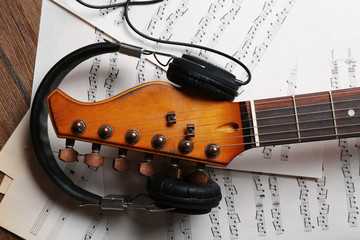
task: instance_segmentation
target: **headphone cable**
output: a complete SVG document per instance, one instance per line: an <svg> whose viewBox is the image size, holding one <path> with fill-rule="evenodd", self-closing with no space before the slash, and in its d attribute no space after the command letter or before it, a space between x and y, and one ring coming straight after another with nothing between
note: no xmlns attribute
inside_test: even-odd
<svg viewBox="0 0 360 240"><path fill-rule="evenodd" d="M108 5L94 5L88 4L80 0L75 0L84 6L95 9L99 9L119 7L125 7L124 14L125 19L130 28L137 34L146 39L159 43L173 45L195 48L211 52L229 59L239 65L244 69L247 74L248 80L244 81L237 79L235 80L237 85L241 86L247 84L251 81L252 77L251 73L247 66L237 59L229 55L218 50L199 45L181 42L165 40L157 39L144 34L137 29L131 22L128 15L128 9L130 5L145 5L158 3L164 0L155 0L147 1L131 2L131 0L126 0L126 2L110 4Z"/></svg>

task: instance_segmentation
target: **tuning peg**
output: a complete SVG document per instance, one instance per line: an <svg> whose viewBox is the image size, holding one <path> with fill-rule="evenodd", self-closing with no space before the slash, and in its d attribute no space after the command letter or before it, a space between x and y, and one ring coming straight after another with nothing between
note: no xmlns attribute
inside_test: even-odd
<svg viewBox="0 0 360 240"><path fill-rule="evenodd" d="M173 179L180 179L181 177L182 171L179 167L179 159L172 158L170 163L170 167L167 172L167 177Z"/></svg>
<svg viewBox="0 0 360 240"><path fill-rule="evenodd" d="M60 149L59 152L59 156L58 156L60 160L71 163L71 162L75 162L77 160L78 156L79 155L77 151L73 149L75 142L75 140L71 139L66 139L65 148L66 149Z"/></svg>
<svg viewBox="0 0 360 240"><path fill-rule="evenodd" d="M195 183L207 183L208 179L207 173L206 175L204 172L205 164L201 163L197 163L196 167L196 171L190 174L189 179L190 182Z"/></svg>
<svg viewBox="0 0 360 240"><path fill-rule="evenodd" d="M155 170L152 162L153 158L153 155L151 154L145 153L145 161L140 164L140 168L139 172L143 175L148 176L152 176L155 172Z"/></svg>
<svg viewBox="0 0 360 240"><path fill-rule="evenodd" d="M98 167L103 166L104 162L104 157L99 153L100 151L101 145L99 144L92 144L92 153L85 154L84 162L88 165L94 167Z"/></svg>
<svg viewBox="0 0 360 240"><path fill-rule="evenodd" d="M129 164L126 158L127 154L127 151L128 150L119 148L118 153L118 158L114 159L113 164L113 168L118 171L123 172L127 171L129 168Z"/></svg>

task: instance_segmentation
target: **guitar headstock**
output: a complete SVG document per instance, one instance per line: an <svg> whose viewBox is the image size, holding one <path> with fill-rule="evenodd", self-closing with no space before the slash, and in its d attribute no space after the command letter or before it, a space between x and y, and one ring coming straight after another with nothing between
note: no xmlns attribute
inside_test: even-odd
<svg viewBox="0 0 360 240"><path fill-rule="evenodd" d="M138 86L112 98L103 101L92 103L79 102L57 89L48 96L48 105L51 121L58 137L67 139L67 143L71 144L75 140L79 140L93 143L93 152L97 152L102 144L115 147L121 149L126 149L191 161L221 166L226 166L236 155L245 150L241 123L239 103L235 103L215 101L199 96L194 93L186 93L177 89L169 84L161 82L153 82Z"/></svg>

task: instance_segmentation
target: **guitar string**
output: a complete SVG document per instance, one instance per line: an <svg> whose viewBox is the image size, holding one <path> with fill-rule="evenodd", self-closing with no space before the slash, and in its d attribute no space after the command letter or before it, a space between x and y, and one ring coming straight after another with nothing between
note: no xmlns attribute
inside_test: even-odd
<svg viewBox="0 0 360 240"><path fill-rule="evenodd" d="M254 134L249 134L251 135L240 136L236 136L224 138L210 139L208 139L193 141L193 143L199 142L203 142L219 140L223 140L237 138L253 137L256 135ZM260 138L266 136L266 135L285 134L297 133L297 130L288 130L284 131L270 132L267 133L257 134ZM310 128L303 129L300 131L304 132L307 131L320 130L329 129L333 129L333 126L324 126L326 127ZM311 138L320 138L323 136L321 135L314 135L312 136L307 136L303 137L291 138L292 139L297 139L298 142L301 142L302 139ZM336 127L338 128L350 127L355 126L360 126L360 124L348 124L346 125L342 125ZM348 135L353 134L352 132L350 133L342 133L342 135ZM280 141L278 140L269 140L268 142L276 141ZM333 134L331 135L335 136L335 137L340 135ZM264 143L260 140L260 144Z"/></svg>
<svg viewBox="0 0 360 240"><path fill-rule="evenodd" d="M317 138L321 140L320 138L326 138L335 137L342 138L347 137L351 135L360 135L360 132L351 132L353 133L337 134L339 135L334 134L330 134L320 135L315 136L303 137L302 140L307 140L312 141L312 139ZM276 145L276 142L282 143L283 142L296 141L293 143L300 143L296 140L298 140L297 136L296 138L285 138L283 139L263 141L262 144ZM227 147L243 145L254 145L257 143L255 142L250 142L246 143L232 144L223 145L219 145L219 147ZM263 145L262 147L266 146L267 145Z"/></svg>
<svg viewBox="0 0 360 240"><path fill-rule="evenodd" d="M327 113L332 114L333 110L324 110L322 111L316 111L297 114L276 115L265 117L257 118L257 121L267 120L277 118L295 118L295 116L301 117L307 115L311 115L320 113L322 114ZM113 126L113 128L129 128L137 126L154 125L160 125L167 124L167 122L151 122L153 123L139 124L135 125ZM210 118L214 118L224 116L238 115L238 113L233 113L235 114L228 114L211 116L188 119L185 119L177 120L177 122L196 120ZM235 123L239 123L247 120L239 120L237 121L230 121L205 124L197 125L194 127L199 126L217 125L224 124ZM182 129L185 127L178 127L176 128L171 128L159 129L144 131L145 132L164 131L176 129ZM346 108L341 108L343 109L338 109L333 111L338 114L342 111L347 111L350 109ZM344 118L345 117L335 118L331 117L333 118L328 118L323 120L339 120ZM354 110L359 109L360 109L360 107L355 107L357 108L350 108ZM350 116L347 118L353 118L357 116L355 116ZM297 123L305 123L304 121L300 121ZM287 122L285 123L281 123L280 125L288 124ZM295 122L291 122L291 124L296 124L296 120ZM258 126L258 128L261 127L265 127L263 126ZM250 119L247 121L252 121L252 119ZM280 126L278 125L271 125L274 126ZM241 129L245 129L243 128L238 128ZM269 112L273 112L271 111L269 110ZM312 120L315 121L317 120Z"/></svg>
<svg viewBox="0 0 360 240"><path fill-rule="evenodd" d="M256 135L257 134L251 134L249 135L235 136L223 138L211 139L206 139L202 140L192 141L194 143L199 142L203 142L219 140L223 140L237 138L242 138L255 137ZM264 133L258 134L257 135L257 136L262 137L269 135L281 134L288 133L296 133L299 131L296 129L294 130L290 130L271 132ZM302 132L317 130L332 129L336 128L334 126L324 126L322 127L310 128L306 128L299 130ZM223 131L204 132L200 133L196 133L196 135L213 134L213 133L230 132L228 131L234 132L234 130L221 130ZM348 124L344 125L337 125L336 127L337 129L340 128L356 126L360 126L360 124ZM187 137L187 134L182 134L184 135L180 135L166 136L166 138ZM265 127L274 126L280 126L294 124L297 122L293 122L291 123L287 123L279 125L268 125ZM319 120L315 120L318 121L324 121L328 119L321 119ZM296 138L300 141L304 138L302 137L298 138ZM314 134L313 138L317 138L319 136L315 135ZM238 130L243 129L241 130L247 129L245 128L240 128L236 130ZM306 121L302 123L309 122L313 122L311 121ZM343 133L343 135L346 134L352 134L350 133ZM248 129L252 129L251 127L246 128ZM263 126L259 128L263 128L266 126ZM147 133L150 132L149 130ZM333 135L336 136L336 134ZM260 144L262 143L261 141Z"/></svg>
<svg viewBox="0 0 360 240"><path fill-rule="evenodd" d="M216 131L208 132L204 132L196 133L196 135L200 135L217 133L226 132L234 132L239 130L243 130L254 129L251 127L244 127L246 128L242 128L227 130ZM326 121L333 120L334 119L328 118L324 119L311 120L299 122L299 124L309 123ZM272 132L260 134L257 135L260 136L274 134L278 134L292 132L297 132L297 130L288 130L290 131L278 132ZM299 130L301 131L305 131L321 129L330 128L334 128L334 126L328 126L324 127L310 128L304 129ZM268 125L258 126L258 128L263 128L280 126L279 124L270 124ZM186 137L187 135L185 134L183 135L166 136L166 138L181 137ZM351 125L337 125L337 128L342 127L353 126L360 125L360 124L353 124ZM283 124L280 125L282 126L287 125L294 125L297 123L295 122L287 122ZM142 131L142 133L161 131L162 130L152 130L150 131ZM240 137L254 137L255 135L254 133L253 135L239 136ZM345 119L349 117L343 117L341 118L337 118L340 119ZM213 124L207 124L210 125L215 125ZM330 122L333 123L332 121Z"/></svg>
<svg viewBox="0 0 360 240"><path fill-rule="evenodd" d="M242 130L253 129L252 127L249 127L245 128L241 128L229 130L216 131L210 132L204 132L196 133L196 135L201 135L208 134L225 132ZM287 125L296 124L298 122L288 122L280 124L271 124L260 126L257 128L273 127ZM299 121L298 123L300 124L317 122L321 121L325 121L334 120L334 118L326 118L324 119L311 120L303 121ZM161 131L167 131L177 129L185 129L182 127L177 128L157 129L156 130L142 131L142 133L156 132ZM307 113L300 114L297 116L302 115L307 115L317 113L322 113L327 112L332 113L332 109L328 111L322 111ZM284 131L286 132L272 132L263 134L259 134L259 136L262 136L272 134L279 134L289 132L289 131ZM221 123L212 123L208 124L198 125L196 126L205 126L223 124L230 123L228 122L223 122ZM277 118L292 117L296 116L294 114L293 115L289 115L275 116ZM183 135L165 136L168 138L181 137L185 137L188 135ZM350 119L355 117L350 116L348 117L343 117L337 118L337 120ZM256 135L249 135L245 136L236 136L237 138L246 137L253 137ZM333 111L336 112L349 110L347 108L345 109L340 109ZM330 128L334 128L334 126L330 126L326 127L319 127L318 129ZM301 129L301 131L306 131L313 130L316 128L313 128L309 129ZM337 128L345 127L350 125L338 125ZM201 140L204 141L212 141L217 139L208 139L206 140ZM290 132L298 132L297 128L296 130L291 130ZM274 118L272 117L269 117L266 119L270 118ZM250 119L246 121L251 121L251 119ZM356 126L357 124L353 125L351 126ZM242 122L240 121L235 121L238 122ZM258 118L258 120L260 119L262 118ZM227 138L223 138L223 140L225 139ZM162 124L164 123L159 123ZM229 137L232 138L234 137ZM198 141L193 141L196 142Z"/></svg>
<svg viewBox="0 0 360 240"><path fill-rule="evenodd" d="M355 133L343 133L336 135L337 134L320 135L316 135L297 138L287 138L274 140L262 141L261 140L260 144L269 143L297 140L297 142L308 139L312 139L335 136L334 137L348 136L346 135L357 134ZM208 139L193 141L193 143L214 141L231 139L238 138L243 138L254 137L256 134L252 134L248 135L236 136L222 138ZM294 133L298 132L297 128L296 130L292 130L273 132L258 134L259 137L263 137L267 135L281 134L288 133ZM335 126L324 126L326 127L311 128L301 129L302 132L316 130L333 129ZM250 145L255 143L253 141L248 143L244 143L225 145L218 145L222 147L240 145ZM360 124L347 124L345 125L337 125L337 128L341 128L355 126L360 126ZM218 132L235 131L233 130L224 130L222 131L209 132L201 133L197 133L196 135L216 133ZM181 137L185 137L188 135L176 135L172 136L167 136L167 138ZM265 125L267 127L272 126L283 126L284 124L279 125L274 124L272 125ZM314 121L325 121L330 119L328 118L326 119L318 119ZM349 119L352 117L342 117L341 119ZM304 121L299 123L314 122L312 121ZM290 125L291 123L287 123L285 124ZM292 124L294 124L297 122L293 122ZM251 130L251 127L247 128ZM264 127L264 125L259 128ZM244 127L240 129L245 129ZM167 128L163 130L168 130Z"/></svg>
<svg viewBox="0 0 360 240"><path fill-rule="evenodd" d="M198 109L187 111L175 112L175 114L187 113L203 111L222 109L229 108L233 108L237 110L239 110L239 106L240 105L236 104L234 106L230 106L214 108ZM294 109L294 106L286 106L288 107L284 107L278 108L280 107L265 109L257 110L255 114L259 114L265 112L271 112L279 110L283 110ZM288 102L291 100L287 99L276 99L271 101L259 100L256 101L256 106L263 104L268 104L284 102ZM147 117L166 116L163 114L155 114L153 115L146 115L130 118L124 118L106 119L106 122L107 121L126 120L131 119L135 119ZM308 104L296 106L298 111L302 108L312 107L313 106L328 105L332 102L327 102L323 103L318 103ZM355 98L357 99L349 99L338 101L333 101L333 104L338 104L350 102L360 100L360 98ZM313 97L303 97L301 94L298 98L296 95L296 100L303 99L310 99ZM105 121L105 120L96 120L92 121L87 121L88 123L95 122ZM177 118L177 121L181 121L194 120L194 119L186 119L178 120ZM213 117L220 117L224 115L222 115L217 115ZM228 115L234 115L239 113L235 113L233 114L225 114ZM260 101L266 101L264 102L258 102ZM321 95L324 96L329 96L327 95ZM144 124L138 124L141 125L146 125ZM134 126L139 126L137 125L131 125ZM333 99L334 97L335 93L334 95L333 93ZM201 118L197 118L195 119L200 119ZM206 117L204 118L208 118L210 117ZM167 122L163 122L161 123L165 123ZM292 100L291 103L292 105Z"/></svg>
<svg viewBox="0 0 360 240"><path fill-rule="evenodd" d="M350 135L357 134L357 132L353 133L344 133L336 135L337 134L318 135L307 137L301 137L300 140L314 139L328 137L336 137L346 136ZM277 142L292 141L299 141L299 137L293 138L287 138L274 140L262 141L261 144L271 143L274 144ZM198 141L194 141L194 143L199 142L209 141L222 140L233 138L239 138L252 137L256 135L248 135L246 136L236 136L224 138L200 140ZM240 145L244 145L255 144L255 142L249 142L245 143L234 144L222 145L218 145L221 147L227 147ZM272 132L264 134L259 134L259 136L269 135L270 134L274 134L289 133L289 131L286 131L282 132ZM338 125L337 128L356 126L360 124L348 124L346 125ZM346 109L342 109L334 110L334 112L345 111L349 109L347 107ZM340 119L346 119L355 118L352 116L348 116L350 117L343 117ZM320 129L333 128L334 128L334 126L331 126L327 127L320 127ZM303 129L300 131L308 131L313 130L313 128L309 129ZM332 114L332 110L328 110L330 111L318 111L318 113L323 112L331 112ZM318 121L324 121L329 120L327 119L321 119ZM294 130L291 132L296 132L299 130ZM187 136L185 135L180 135L180 137L183 136ZM275 124L275 126L281 126L276 124ZM332 120L333 120L333 118L329 118ZM198 134L196 135L200 134L202 133L196 133ZM285 124L290 124L291 123L287 123ZM357 108L353 108L351 109L355 109ZM306 113L304 114L308 114L310 113ZM251 121L250 119L247 121ZM297 122L293 122L293 124L295 123ZM244 129L246 128L242 128L240 129ZM319 129L319 128L315 128L315 129ZM169 129L165 129L163 130L167 130ZM350 100L353 101L355 100ZM291 115L294 116L296 115ZM305 121L308 122L310 121ZM262 127L264 126L259 126Z"/></svg>

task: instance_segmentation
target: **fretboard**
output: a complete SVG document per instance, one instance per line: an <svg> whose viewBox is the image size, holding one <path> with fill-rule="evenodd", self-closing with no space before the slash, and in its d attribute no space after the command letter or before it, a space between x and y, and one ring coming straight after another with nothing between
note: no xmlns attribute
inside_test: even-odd
<svg viewBox="0 0 360 240"><path fill-rule="evenodd" d="M353 137L360 136L360 88L350 88L352 89L339 90L324 92L269 99L246 102L249 129L247 141L254 147L295 143Z"/></svg>

